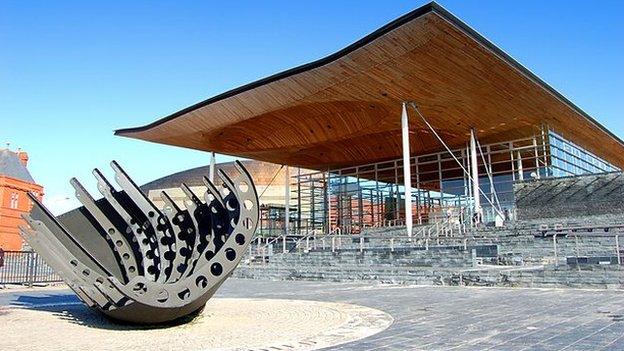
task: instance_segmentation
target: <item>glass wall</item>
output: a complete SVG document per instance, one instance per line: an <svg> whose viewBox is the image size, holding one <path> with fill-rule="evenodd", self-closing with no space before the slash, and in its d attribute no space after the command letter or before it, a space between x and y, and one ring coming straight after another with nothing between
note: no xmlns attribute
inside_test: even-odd
<svg viewBox="0 0 624 351"><path fill-rule="evenodd" d="M403 225L405 218L405 194L402 159L308 174L293 177L295 183L293 196L297 199L297 227L299 233L326 232L357 233L368 227ZM451 217L469 222L473 215L473 200L470 178L465 171L470 169L469 151L467 147L451 151L411 157L412 210L414 224L424 224ZM538 138L532 137L501 143L479 145L477 164L479 174L480 198L485 221L493 221L496 215L511 216L513 211L513 181L543 176L547 173L545 152L546 148Z"/></svg>
<svg viewBox="0 0 624 351"><path fill-rule="evenodd" d="M550 171L550 175L556 177L568 176L594 173L611 172L619 170L611 164L598 157L570 141L565 139L561 136L552 131L549 131L549 140L551 164Z"/></svg>
<svg viewBox="0 0 624 351"><path fill-rule="evenodd" d="M293 197L297 202L297 215L295 227L300 234L337 232L346 233L357 233L368 227L403 225L405 220L405 196L402 159L294 176ZM545 131L532 137L510 141L477 146L477 166L479 178L479 193L484 223L492 223L498 215L506 219L513 219L515 212L514 183L523 180L617 171L615 167L552 131ZM471 181L467 173L471 168L468 146L451 151L411 157L412 210L414 224L423 224L452 218L470 223L474 215L474 201Z"/></svg>

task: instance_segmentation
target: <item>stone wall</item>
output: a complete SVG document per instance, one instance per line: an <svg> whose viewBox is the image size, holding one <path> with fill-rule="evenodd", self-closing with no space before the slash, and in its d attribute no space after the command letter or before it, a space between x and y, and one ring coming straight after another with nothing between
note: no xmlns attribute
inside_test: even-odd
<svg viewBox="0 0 624 351"><path fill-rule="evenodd" d="M514 190L517 212L518 220L528 220L546 218L592 216L610 214L624 214L624 175L620 172L594 175L589 175L559 178L519 181L514 184Z"/></svg>

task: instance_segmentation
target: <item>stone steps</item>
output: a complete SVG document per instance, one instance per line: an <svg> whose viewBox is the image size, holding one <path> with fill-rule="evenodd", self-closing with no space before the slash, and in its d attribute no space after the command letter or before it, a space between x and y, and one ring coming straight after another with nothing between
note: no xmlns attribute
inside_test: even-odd
<svg viewBox="0 0 624 351"><path fill-rule="evenodd" d="M516 222L501 228L482 228L469 232L476 238L440 239L440 246L432 239L426 249L422 241L395 240L391 249L388 239L398 228L384 234L376 233L374 237L365 237L363 251L361 251L359 235L334 247L333 253L330 240L326 240L325 249L318 247L307 252L296 252L271 255L266 263L241 264L234 274L239 277L275 280L317 280L340 281L370 280L403 284L448 285L465 285L525 287L622 288L624 281L624 266L617 265L617 255L614 237L581 235L556 236L556 256L553 238L534 235L542 223L551 226L560 222L559 218L547 221L532 221ZM588 264L584 257L610 257L611 265ZM581 257L580 263L567 264L567 257ZM592 222L584 217L573 220L577 223ZM621 253L624 262L624 249Z"/></svg>

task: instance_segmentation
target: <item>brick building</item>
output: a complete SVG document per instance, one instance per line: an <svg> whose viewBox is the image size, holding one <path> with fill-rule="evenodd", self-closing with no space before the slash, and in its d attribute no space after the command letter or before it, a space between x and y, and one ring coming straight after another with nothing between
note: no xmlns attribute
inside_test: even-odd
<svg viewBox="0 0 624 351"><path fill-rule="evenodd" d="M43 196L43 187L37 184L32 177L27 168L28 156L26 152L19 150L15 152L8 149L0 149L0 247L4 250L20 250L23 244L22 239L19 234L18 226L24 223L21 215L30 211L31 203L26 192L33 192L40 200Z"/></svg>

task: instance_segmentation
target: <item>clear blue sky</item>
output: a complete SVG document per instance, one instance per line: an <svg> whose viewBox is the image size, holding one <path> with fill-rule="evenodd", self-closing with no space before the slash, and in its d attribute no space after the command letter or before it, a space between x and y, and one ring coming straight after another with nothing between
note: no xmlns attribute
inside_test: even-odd
<svg viewBox="0 0 624 351"><path fill-rule="evenodd" d="M425 3L421 1L174 1L165 3L152 1L0 1L0 143L10 142L13 149L20 147L28 151L31 157L30 170L37 181L45 186L49 203L58 213L65 205L58 200L74 196L68 181L73 175L92 185L91 168L99 167L109 173L108 162L115 158L140 183L209 162L205 153L112 136L114 129L142 125L216 94L285 69L317 59L344 47L397 17ZM542 78L619 136L624 138L624 125L621 114L624 97L624 1L449 1L440 3Z"/></svg>

